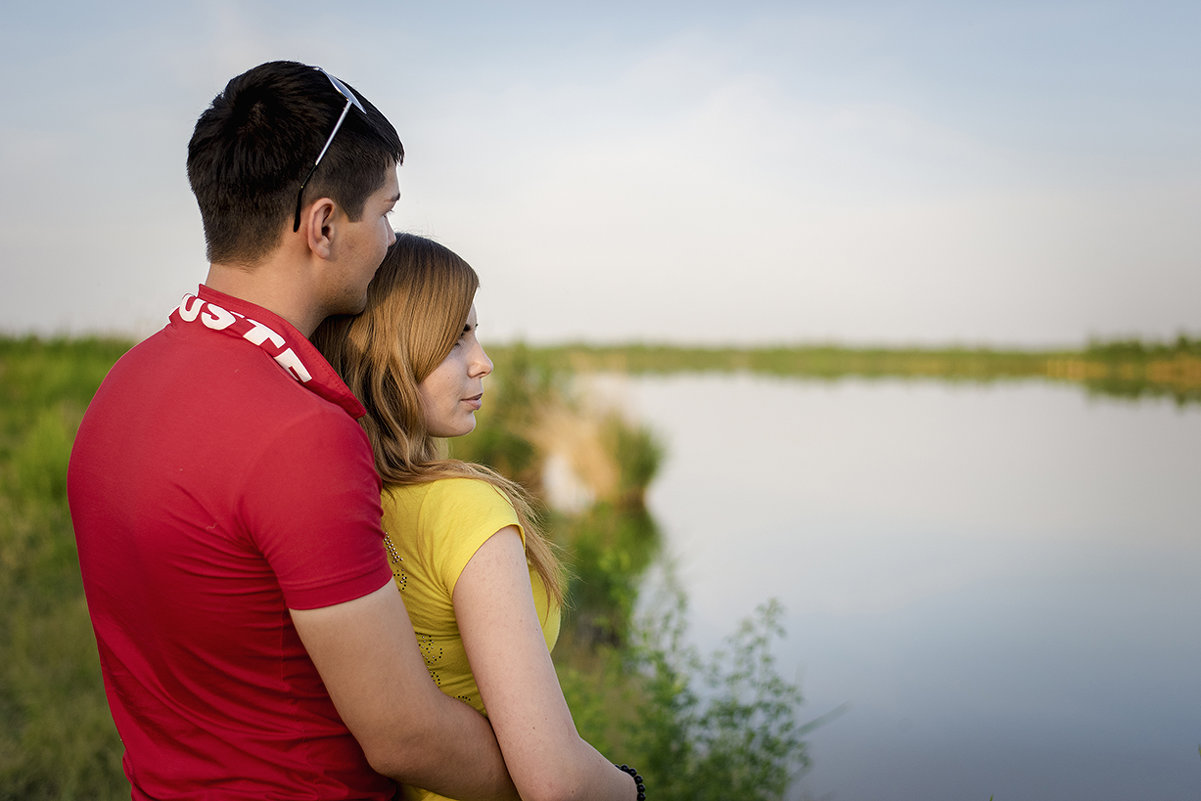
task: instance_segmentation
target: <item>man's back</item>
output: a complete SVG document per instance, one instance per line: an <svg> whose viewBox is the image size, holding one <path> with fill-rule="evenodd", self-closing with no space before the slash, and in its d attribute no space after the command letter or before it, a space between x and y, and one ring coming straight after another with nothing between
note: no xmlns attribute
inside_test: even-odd
<svg viewBox="0 0 1201 801"><path fill-rule="evenodd" d="M286 611L322 607L363 596L391 580L380 542L378 484L366 439L351 415L358 405L307 342L284 321L258 307L206 290L173 314L171 324L123 357L100 388L80 427L71 463L68 486L83 573L114 717L127 749L126 766L136 797L198 797L218 789L223 798L260 797L304 789L320 797L391 797L393 784L374 774L335 709Z"/></svg>
<svg viewBox="0 0 1201 801"><path fill-rule="evenodd" d="M126 748L125 764L135 799L392 798L395 779L463 798L517 797L494 735L484 716L440 692L430 679L383 552L377 475L367 438L352 418L363 409L305 338L325 317L361 312L371 278L395 237L387 216L399 199L398 168L405 153L393 126L370 101L320 67L272 60L233 77L198 118L188 145L187 172L202 216L209 270L199 298L185 298L166 329L125 355L102 385L81 424L67 478L84 582L111 710Z"/></svg>

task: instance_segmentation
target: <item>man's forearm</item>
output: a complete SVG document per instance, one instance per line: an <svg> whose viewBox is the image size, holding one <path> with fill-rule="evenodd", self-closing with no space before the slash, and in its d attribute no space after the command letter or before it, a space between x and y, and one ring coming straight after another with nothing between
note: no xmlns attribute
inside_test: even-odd
<svg viewBox="0 0 1201 801"><path fill-rule="evenodd" d="M407 747L404 754L399 754L394 768L388 765L375 765L377 770L400 782L430 790L461 801L520 800L519 796L510 778L497 741L486 718L467 704L436 692L444 699L436 704L434 724L426 726L415 747Z"/></svg>
<svg viewBox="0 0 1201 801"><path fill-rule="evenodd" d="M390 581L375 592L349 602L313 610L290 610L298 631L323 680L337 709L375 771L398 781L466 801L519 798L510 778L489 721L469 706L442 693L432 681L396 586Z"/></svg>

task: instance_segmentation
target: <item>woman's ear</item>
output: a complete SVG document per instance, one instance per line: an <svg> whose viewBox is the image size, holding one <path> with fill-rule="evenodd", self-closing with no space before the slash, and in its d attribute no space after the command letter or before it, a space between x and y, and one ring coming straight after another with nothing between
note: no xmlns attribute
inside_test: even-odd
<svg viewBox="0 0 1201 801"><path fill-rule="evenodd" d="M321 258L327 259L331 258L333 247L333 239L335 235L335 216L338 208L336 203L328 197L323 197L311 204L302 212L301 225L306 235L307 244L312 252Z"/></svg>

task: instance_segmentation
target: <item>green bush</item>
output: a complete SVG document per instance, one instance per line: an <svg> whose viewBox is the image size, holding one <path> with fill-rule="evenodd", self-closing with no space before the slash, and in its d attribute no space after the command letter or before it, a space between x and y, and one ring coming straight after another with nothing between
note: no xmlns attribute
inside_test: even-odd
<svg viewBox="0 0 1201 801"><path fill-rule="evenodd" d="M665 603L656 603L632 624L628 648L611 649L588 664L573 658L559 667L560 678L581 734L607 755L636 766L646 780L649 796L667 801L725 801L735 799L774 801L782 798L792 780L809 765L804 736L811 727L797 719L802 697L797 685L779 676L771 649L772 641L784 634L779 622L784 610L774 599L759 607L727 639L724 647L704 659L685 640L685 598L675 589Z"/></svg>
<svg viewBox="0 0 1201 801"><path fill-rule="evenodd" d="M627 641L629 622L637 602L643 575L660 548L661 534L653 518L643 506L625 507L609 503L599 503L574 516L549 515L550 526L559 542L563 544L569 560L570 578L568 587L569 605L565 621L572 634L582 644L622 645Z"/></svg>

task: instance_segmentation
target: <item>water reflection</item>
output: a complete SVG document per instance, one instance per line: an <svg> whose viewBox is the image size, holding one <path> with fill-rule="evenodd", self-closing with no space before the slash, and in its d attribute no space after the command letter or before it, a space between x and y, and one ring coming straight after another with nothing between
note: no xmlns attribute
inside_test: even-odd
<svg viewBox="0 0 1201 801"><path fill-rule="evenodd" d="M663 437L667 456L647 498L690 601L693 637L704 650L764 598L778 597L788 610L786 663L796 664L811 718L848 703L848 712L810 735L814 766L796 792L838 799L1066 798L1114 799L1195 797L1201 781L1198 757L1201 643L1189 618L1201 585L1201 539L1196 537L1194 490L1201 463L1201 419L1195 406L1182 411L1167 401L1133 404L1091 398L1069 388L1034 382L993 386L847 380L833 384L740 375L609 376L592 379L590 394L611 396Z"/></svg>

